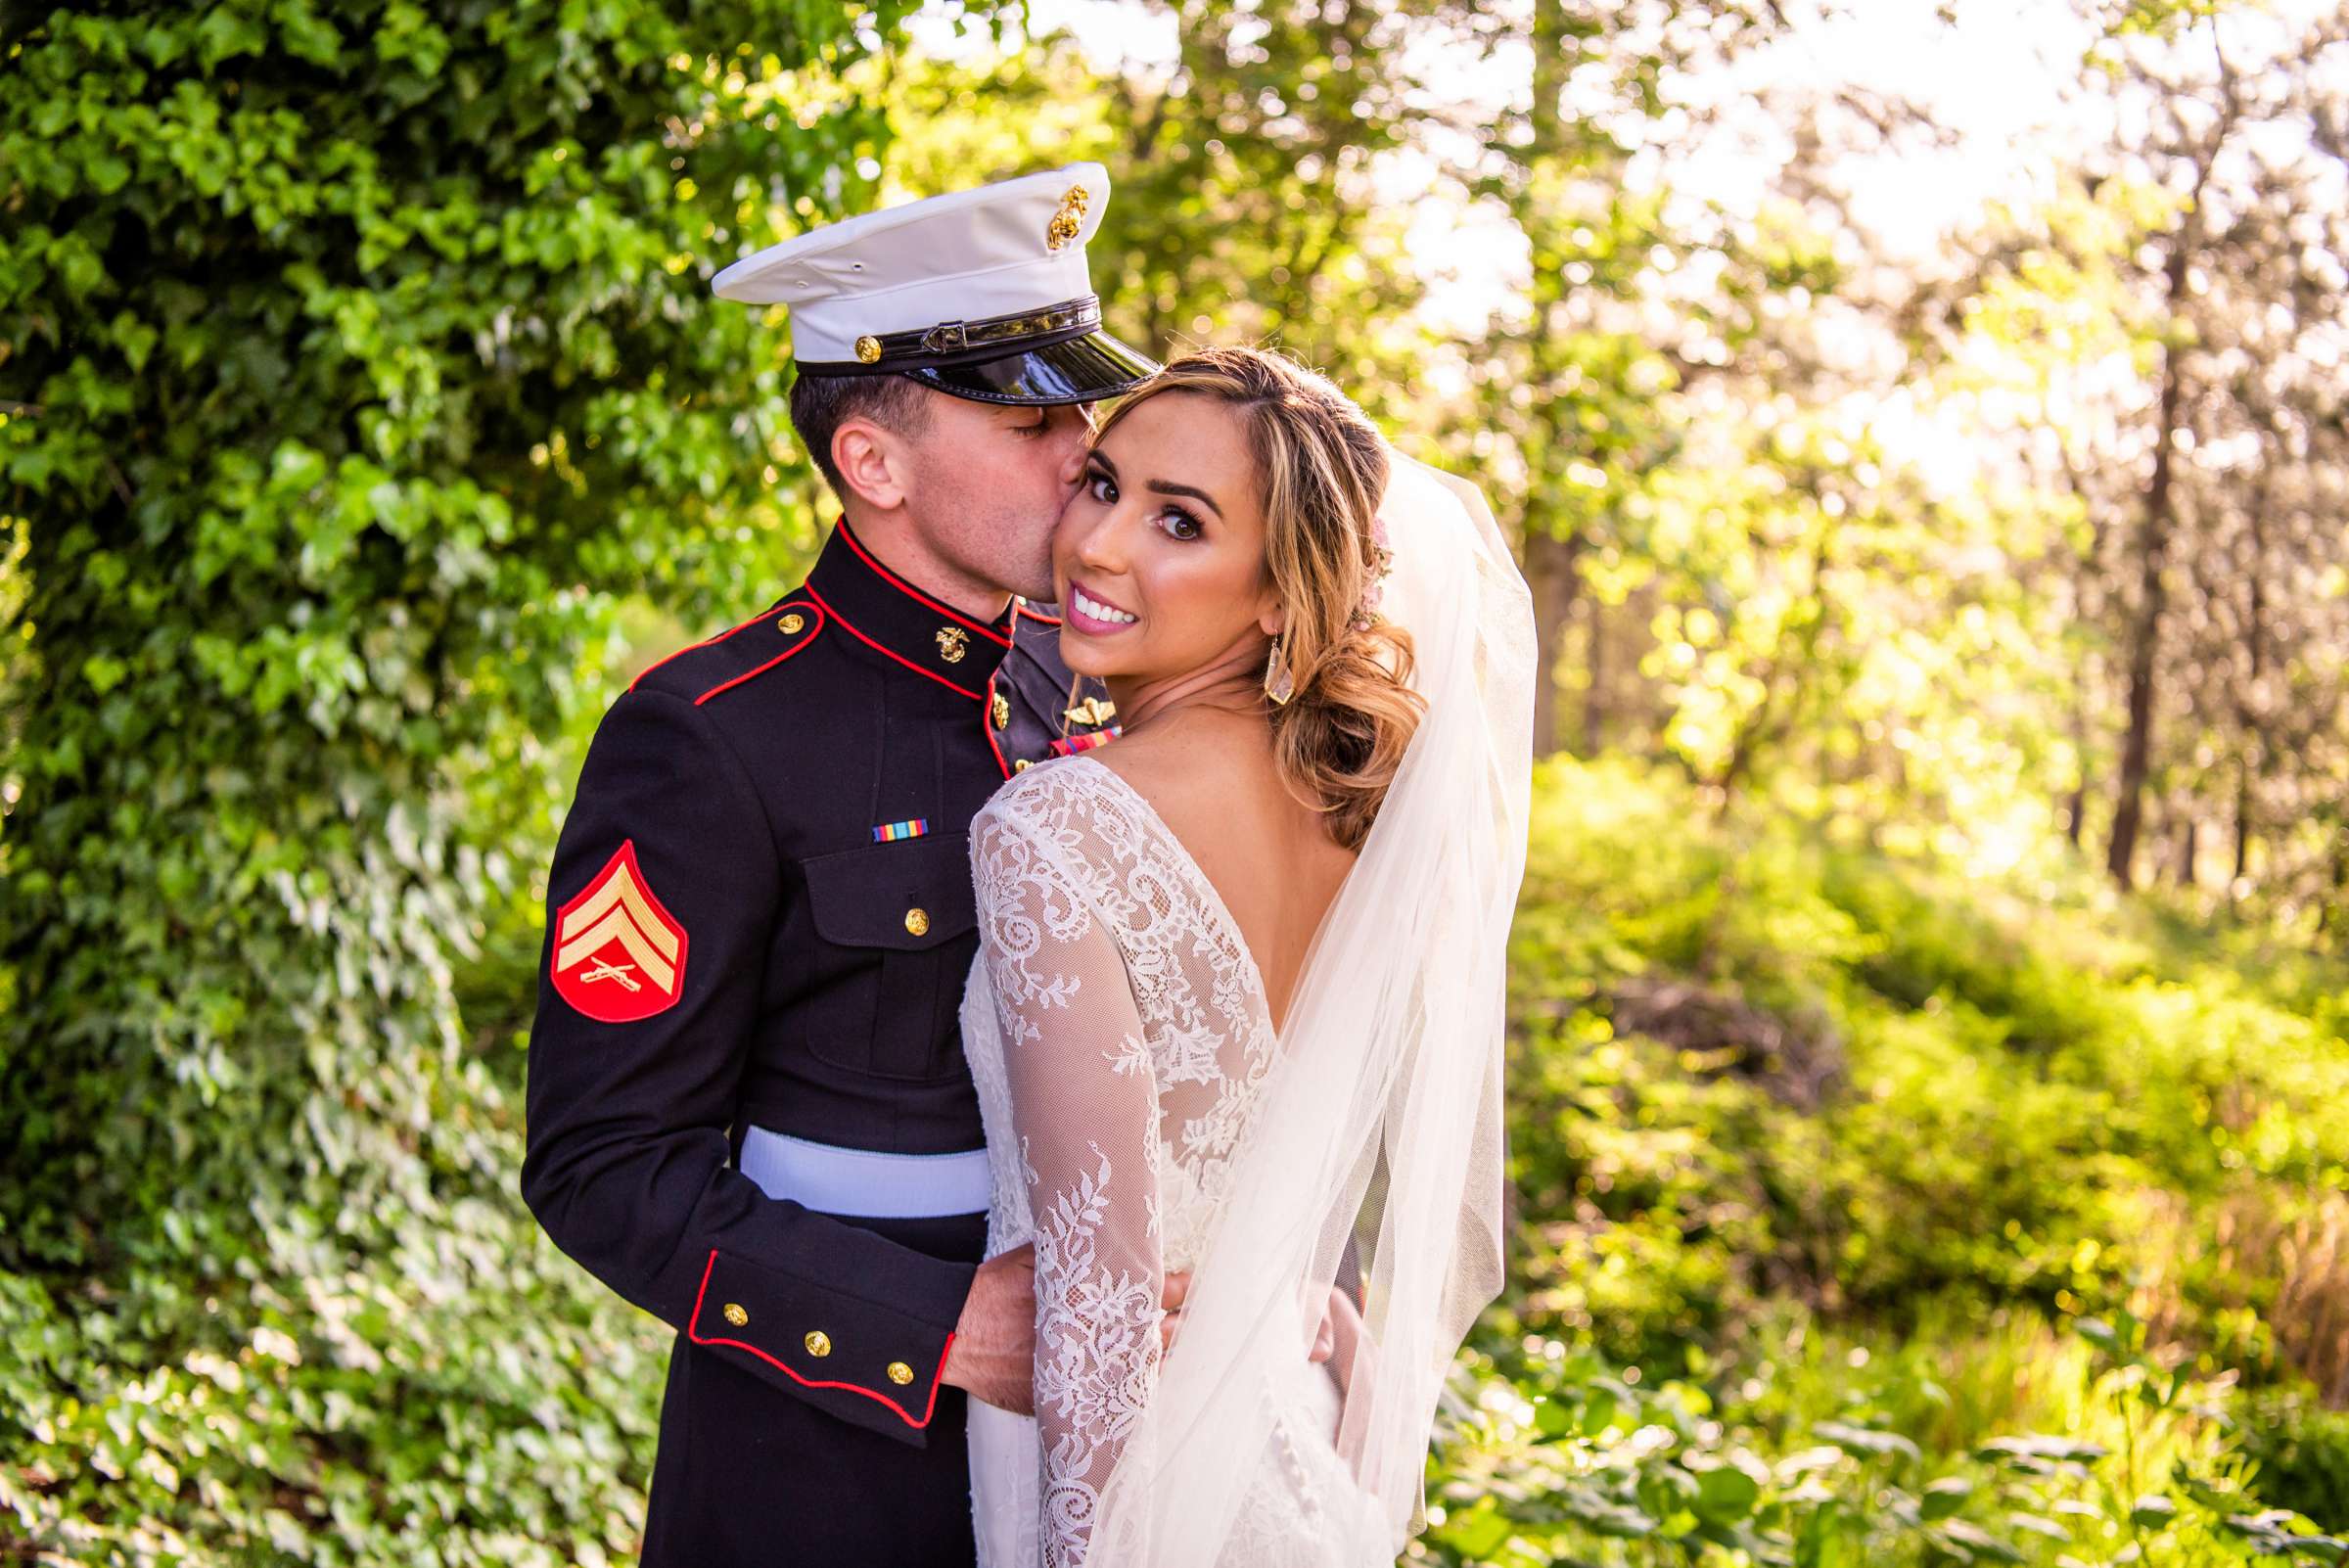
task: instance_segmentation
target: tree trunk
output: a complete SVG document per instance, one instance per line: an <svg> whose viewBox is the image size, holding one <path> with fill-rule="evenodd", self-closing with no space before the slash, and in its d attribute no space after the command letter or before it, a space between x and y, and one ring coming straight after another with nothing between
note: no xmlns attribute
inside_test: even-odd
<svg viewBox="0 0 2349 1568"><path fill-rule="evenodd" d="M1538 532L1525 540L1526 573L1536 618L1538 668L1536 683L1533 739L1537 757L1555 753L1560 743L1557 671L1576 595L1575 541Z"/></svg>
<svg viewBox="0 0 2349 1568"><path fill-rule="evenodd" d="M2176 425L2182 399L2180 353L2176 344L2165 344L2153 467L2140 537L2140 595L2129 632L2128 720L2116 789L2116 809L2108 849L2107 871L2124 891L2133 886L2133 864L2142 822L2142 799L2149 768L2155 708L2157 660L2165 599L2163 572L2175 524L2173 482ZM2174 242L2166 264L2169 331L2175 332L2187 299L2187 240L2183 230Z"/></svg>
<svg viewBox="0 0 2349 1568"><path fill-rule="evenodd" d="M2089 793L2088 745L2087 681L2083 679L2075 684L2071 725L2078 767L2075 783L2065 799L2065 837L2075 851L2080 849L2083 839L2087 798Z"/></svg>
<svg viewBox="0 0 2349 1568"><path fill-rule="evenodd" d="M1587 636L1587 681L1584 704L1582 756L1595 758L1603 748L1607 726L1608 705L1604 681L1606 669L1605 655L1606 621L1603 602L1595 595L1584 597L1581 602Z"/></svg>
<svg viewBox="0 0 2349 1568"><path fill-rule="evenodd" d="M2242 750L2238 757L2234 833L2234 864L2230 895L2247 879L2253 838L2255 834L2253 777L2254 760L2264 760L2268 753L2261 683L2264 675L2266 531L2268 489L2263 469L2263 481L2253 498L2247 520L2251 548L2245 631L2248 660L2248 678L2236 711Z"/></svg>

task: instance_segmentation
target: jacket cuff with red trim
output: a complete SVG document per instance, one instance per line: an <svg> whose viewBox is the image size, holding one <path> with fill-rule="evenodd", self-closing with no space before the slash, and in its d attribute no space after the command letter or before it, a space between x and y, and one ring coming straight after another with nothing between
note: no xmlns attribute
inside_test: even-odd
<svg viewBox="0 0 2349 1568"><path fill-rule="evenodd" d="M945 1357L954 1337L950 1329L713 1249L686 1328L686 1339L843 1420L923 1448L941 1397Z"/></svg>

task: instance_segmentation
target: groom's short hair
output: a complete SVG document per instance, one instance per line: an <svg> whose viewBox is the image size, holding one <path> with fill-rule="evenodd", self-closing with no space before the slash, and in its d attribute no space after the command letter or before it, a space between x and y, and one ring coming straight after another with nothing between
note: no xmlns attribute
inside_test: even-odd
<svg viewBox="0 0 2349 1568"><path fill-rule="evenodd" d="M789 413L796 432L838 499L845 505L851 497L830 453L834 437L843 422L860 417L907 438L918 438L929 424L928 389L908 376L894 374L835 376L802 373L796 377L789 394Z"/></svg>

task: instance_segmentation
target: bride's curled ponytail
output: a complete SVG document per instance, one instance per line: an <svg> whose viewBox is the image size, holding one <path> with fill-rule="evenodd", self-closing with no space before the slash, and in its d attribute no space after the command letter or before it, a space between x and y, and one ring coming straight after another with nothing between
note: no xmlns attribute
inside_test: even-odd
<svg viewBox="0 0 2349 1568"><path fill-rule="evenodd" d="M1323 811L1333 840L1356 851L1367 836L1425 706L1408 684L1413 657L1407 634L1376 616L1377 591L1387 564L1376 517L1391 466L1384 438L1358 406L1325 378L1282 354L1251 347L1210 347L1177 358L1118 408L1110 425L1150 397L1176 392L1208 396L1234 407L1246 427L1263 495L1267 571L1285 610L1285 625L1272 658L1285 667L1294 692L1285 704L1267 704L1278 767L1294 793Z"/></svg>

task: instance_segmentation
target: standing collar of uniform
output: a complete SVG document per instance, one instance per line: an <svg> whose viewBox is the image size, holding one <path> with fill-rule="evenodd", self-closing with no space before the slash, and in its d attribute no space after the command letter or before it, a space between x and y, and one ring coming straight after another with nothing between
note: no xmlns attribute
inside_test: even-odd
<svg viewBox="0 0 2349 1568"><path fill-rule="evenodd" d="M990 623L961 613L894 573L852 532L845 517L837 523L808 576L806 587L844 633L896 664L977 701L986 697L989 678L1009 649L1014 607Z"/></svg>

